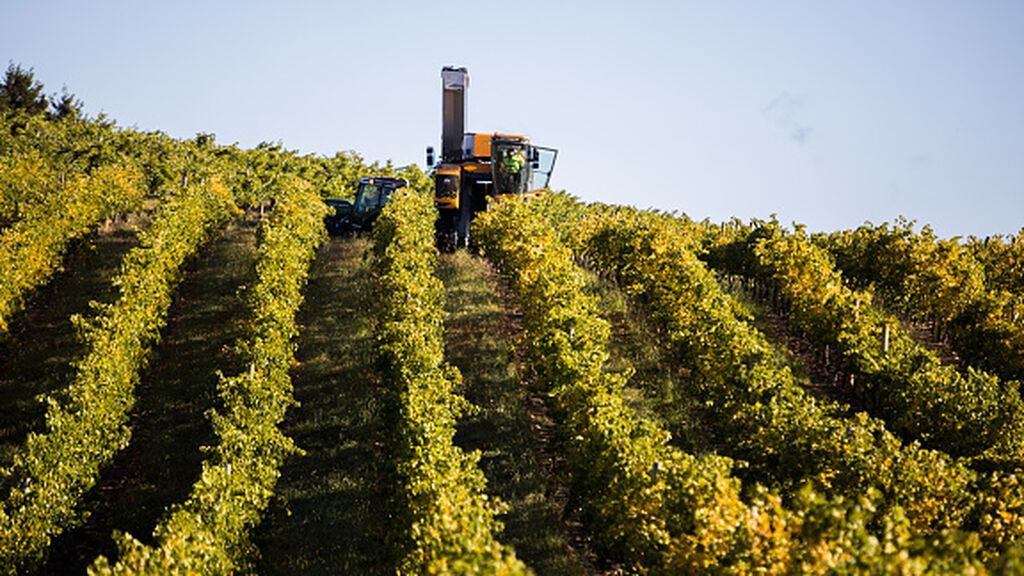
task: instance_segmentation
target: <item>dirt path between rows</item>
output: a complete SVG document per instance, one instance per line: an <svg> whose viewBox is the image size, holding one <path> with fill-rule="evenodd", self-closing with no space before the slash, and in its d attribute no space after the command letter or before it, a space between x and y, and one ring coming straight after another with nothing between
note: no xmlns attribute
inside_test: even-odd
<svg viewBox="0 0 1024 576"><path fill-rule="evenodd" d="M478 413L465 417L459 426L456 443L465 450L481 450L479 466L488 480L488 492L508 504L509 510L502 518L506 528L498 539L513 547L520 558L539 575L587 575L608 573L599 568L583 531L571 512L567 512L568 490L565 478L561 477L557 457L553 448L554 423L548 416L543 395L524 386L514 342L519 332L514 314L510 312L496 274L485 260L461 251L442 257L438 273L446 285L447 299L445 327L446 359L461 370L463 380L461 393L479 409Z"/></svg>
<svg viewBox="0 0 1024 576"><path fill-rule="evenodd" d="M263 574L343 574L378 575L393 574L386 542L388 526L380 396L381 376L377 368L372 319L372 280L363 255L370 243L365 239L328 239L315 260L298 319L301 329L293 379L295 397L301 405L290 410L283 429L306 454L290 458L283 468L272 503L252 540L261 553L254 570Z"/></svg>
<svg viewBox="0 0 1024 576"><path fill-rule="evenodd" d="M136 403L130 415L131 443L103 470L97 485L87 494L83 507L91 513L84 524L55 538L43 574L82 573L100 553L113 560L117 552L113 535L114 530L126 531L145 543L153 543L152 532L169 506L185 501L199 476L204 455L200 448L213 442L212 429L205 412L217 405L218 370L230 375L240 369L229 350L244 334L241 328L246 312L239 288L254 279L255 227L230 223L214 237L185 268L182 282L177 288L160 341L154 347L148 367L143 369L135 392Z"/></svg>

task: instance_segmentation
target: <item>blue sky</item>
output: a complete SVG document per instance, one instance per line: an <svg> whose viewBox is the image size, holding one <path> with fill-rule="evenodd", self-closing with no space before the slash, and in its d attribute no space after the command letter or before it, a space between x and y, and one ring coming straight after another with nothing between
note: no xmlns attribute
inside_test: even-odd
<svg viewBox="0 0 1024 576"><path fill-rule="evenodd" d="M0 27L0 59L33 68L50 93L65 85L85 102L87 114L106 113L123 125L188 137L198 132L215 132L219 142L251 147L262 141L281 141L290 149L324 154L353 149L368 158L423 164L425 147L440 141L440 67L461 64L470 68L469 129L480 132L509 131L561 150L552 185L586 199L681 211L699 219L766 217L775 212L784 222L801 221L814 230L830 230L905 216L933 226L940 235L1014 233L1024 225L1024 2L648 2L272 2L36 2L5 2Z"/></svg>

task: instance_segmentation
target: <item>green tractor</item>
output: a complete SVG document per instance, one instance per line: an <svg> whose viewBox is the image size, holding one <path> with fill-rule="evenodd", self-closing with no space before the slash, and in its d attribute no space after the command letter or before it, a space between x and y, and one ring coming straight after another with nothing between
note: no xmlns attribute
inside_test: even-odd
<svg viewBox="0 0 1024 576"><path fill-rule="evenodd" d="M324 202L334 210L333 214L329 214L325 219L326 228L331 235L345 235L369 231L377 218L395 190L408 186L408 182L403 178L381 177L360 177L354 202L348 200L333 198L326 198Z"/></svg>

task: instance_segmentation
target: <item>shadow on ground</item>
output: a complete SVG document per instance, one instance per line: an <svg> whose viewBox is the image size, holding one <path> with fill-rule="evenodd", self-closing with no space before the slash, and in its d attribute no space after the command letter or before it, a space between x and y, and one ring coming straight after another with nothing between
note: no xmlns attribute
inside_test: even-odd
<svg viewBox="0 0 1024 576"><path fill-rule="evenodd" d="M107 303L116 299L117 293L111 281L118 271L122 257L137 243L134 230L120 229L109 233L95 234L76 243L64 257L64 269L30 298L25 311L17 315L11 322L11 332L0 341L0 467L9 465L17 448L23 444L31 431L41 431L44 425L45 405L36 399L41 395L54 392L67 386L73 374L71 362L85 354L84 346L76 337L70 318L74 314L91 315L90 300Z"/></svg>
<svg viewBox="0 0 1024 576"><path fill-rule="evenodd" d="M462 420L455 442L467 450L481 450L482 456L479 465L488 479L488 493L496 496L509 505L509 511L501 518L506 526L499 540L512 546L520 558L538 574L594 574L598 572L572 543L577 537L564 518L565 488L555 475L555 465L546 447L553 426L538 408L544 403L523 386L513 346L516 330L503 304L496 274L484 260L462 251L442 257L439 272L447 291L445 331L447 361L458 367L463 377L462 393L481 411Z"/></svg>
<svg viewBox="0 0 1024 576"><path fill-rule="evenodd" d="M252 539L262 553L255 570L264 574L393 574L385 541L387 527L379 397L380 378L375 369L376 359L372 329L372 284L363 255L369 244L365 239L330 239L321 249L314 264L299 320L301 328L297 355L298 366L293 373L295 396L301 405L289 411L284 430L307 454L292 458L285 464L277 487L275 499Z"/></svg>
<svg viewBox="0 0 1024 576"><path fill-rule="evenodd" d="M131 444L117 455L88 495L84 506L91 512L85 524L55 539L44 574L81 573L100 554L113 558L117 552L111 535L115 529L125 531L150 544L153 530L169 505L185 501L199 475L204 454L199 447L212 441L212 430L205 413L217 403L218 370L229 374L241 368L233 363L230 347L244 335L241 327L246 311L238 290L253 278L255 228L233 224L221 232L186 266L184 278L176 291L160 343L155 345L149 366L141 372L136 391L136 403L130 416Z"/></svg>

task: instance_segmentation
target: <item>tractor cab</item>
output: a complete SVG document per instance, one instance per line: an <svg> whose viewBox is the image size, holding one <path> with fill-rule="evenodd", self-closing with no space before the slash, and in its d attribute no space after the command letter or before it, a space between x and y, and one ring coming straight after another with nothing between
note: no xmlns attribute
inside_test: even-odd
<svg viewBox="0 0 1024 576"><path fill-rule="evenodd" d="M330 234L341 234L352 233L369 230L375 221L395 190L408 186L408 182L402 178L380 177L364 177L359 180L356 195L354 201L332 198L325 199L326 203L334 209L334 213L328 215L325 219L325 224Z"/></svg>
<svg viewBox="0 0 1024 576"><path fill-rule="evenodd" d="M548 186L557 153L555 149L531 145L526 138L515 136L495 136L491 140L491 160L493 183L493 194L498 195L508 194L534 196L543 192Z"/></svg>

